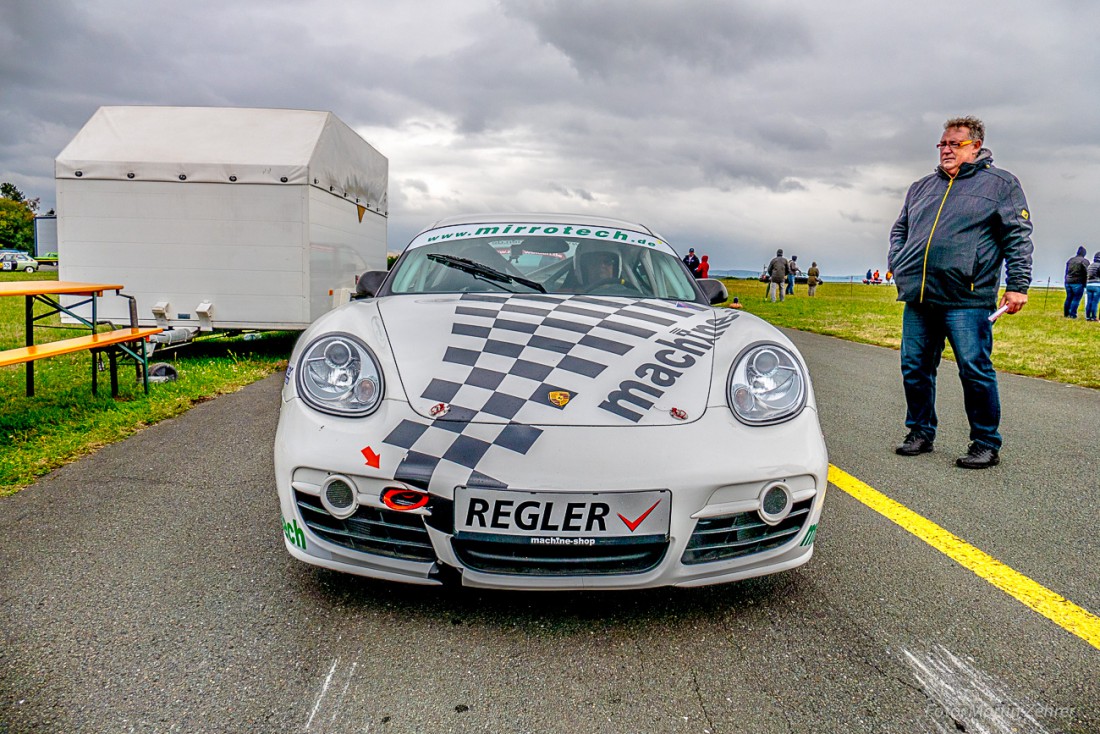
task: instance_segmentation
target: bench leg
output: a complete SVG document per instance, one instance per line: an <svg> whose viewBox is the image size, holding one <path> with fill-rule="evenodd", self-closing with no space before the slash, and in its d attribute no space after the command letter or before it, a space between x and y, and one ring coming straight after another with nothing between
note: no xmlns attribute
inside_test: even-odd
<svg viewBox="0 0 1100 734"><path fill-rule="evenodd" d="M25 296L25 344L30 347L34 342L33 319L33 304L34 300L33 296ZM33 397L35 392L34 377L34 360L25 363L25 384L27 397Z"/></svg>
<svg viewBox="0 0 1100 734"><path fill-rule="evenodd" d="M117 352L117 351L113 348L108 350L109 363L110 367L111 394L114 399L118 397Z"/></svg>
<svg viewBox="0 0 1100 734"><path fill-rule="evenodd" d="M98 381L98 350L91 350L91 362L92 368L91 381L93 397L97 395Z"/></svg>

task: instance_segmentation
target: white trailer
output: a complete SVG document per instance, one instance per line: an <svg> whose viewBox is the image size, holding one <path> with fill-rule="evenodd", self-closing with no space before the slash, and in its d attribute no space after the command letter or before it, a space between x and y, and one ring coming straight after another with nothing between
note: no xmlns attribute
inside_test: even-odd
<svg viewBox="0 0 1100 734"><path fill-rule="evenodd" d="M124 284L124 292L136 298L139 323L190 333L220 329L301 329L348 297L359 273L386 268L388 160L330 112L300 110L115 106L100 108L56 158L59 271L60 280ZM103 298L99 310L101 320L130 324L129 304L124 298Z"/></svg>
<svg viewBox="0 0 1100 734"><path fill-rule="evenodd" d="M57 217L52 214L34 217L34 256L38 258L57 251Z"/></svg>

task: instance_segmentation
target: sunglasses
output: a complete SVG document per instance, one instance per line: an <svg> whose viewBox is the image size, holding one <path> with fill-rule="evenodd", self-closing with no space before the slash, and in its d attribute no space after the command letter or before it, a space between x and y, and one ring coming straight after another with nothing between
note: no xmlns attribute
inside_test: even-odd
<svg viewBox="0 0 1100 734"><path fill-rule="evenodd" d="M936 144L936 148L942 150L949 147L953 150L957 150L962 147L969 145L975 142L974 140L963 140L965 141L953 142L942 141Z"/></svg>

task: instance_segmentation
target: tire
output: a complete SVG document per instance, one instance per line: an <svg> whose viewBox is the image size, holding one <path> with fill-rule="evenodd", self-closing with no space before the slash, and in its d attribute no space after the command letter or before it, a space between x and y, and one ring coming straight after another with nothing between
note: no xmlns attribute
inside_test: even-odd
<svg viewBox="0 0 1100 734"><path fill-rule="evenodd" d="M32 266L27 266L24 268L24 272L29 273L35 272L35 268Z"/></svg>
<svg viewBox="0 0 1100 734"><path fill-rule="evenodd" d="M150 383L156 383L176 381L178 378L178 373L175 367L168 363L161 362L148 365L148 379Z"/></svg>

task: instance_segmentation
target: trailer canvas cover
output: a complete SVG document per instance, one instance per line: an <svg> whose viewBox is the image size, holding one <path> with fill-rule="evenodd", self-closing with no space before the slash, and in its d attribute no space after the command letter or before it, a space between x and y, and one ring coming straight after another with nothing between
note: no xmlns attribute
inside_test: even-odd
<svg viewBox="0 0 1100 734"><path fill-rule="evenodd" d="M354 277L367 269L385 269L388 160L330 112L300 110L163 107L101 107L56 158L60 278L68 280L124 283L126 292L137 297L140 322L188 328L304 328L354 287ZM107 320L127 321L128 309L125 299L106 299L101 310Z"/></svg>

